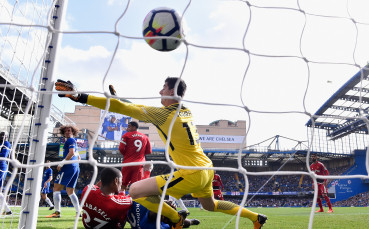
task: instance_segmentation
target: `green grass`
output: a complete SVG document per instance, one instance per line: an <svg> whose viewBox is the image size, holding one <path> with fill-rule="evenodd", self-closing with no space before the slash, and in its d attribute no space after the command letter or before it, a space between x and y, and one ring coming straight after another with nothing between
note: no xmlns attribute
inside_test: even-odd
<svg viewBox="0 0 369 229"><path fill-rule="evenodd" d="M334 213L316 213L314 219L313 228L320 229L328 228L332 229L334 228L341 229L350 228L361 229L368 228L369 218L369 207L352 207L342 208L336 207L334 209ZM263 229L283 229L290 228L292 229L307 228L309 224L310 208L250 208L252 211L264 214L268 216L268 220ZM189 218L196 218L201 221L200 225L192 227L195 229L202 229L235 228L235 217L219 213L210 212L193 208L189 208L191 213ZM75 214L74 208L62 208L62 216L60 219L54 218L50 219L44 217L51 213L47 208L40 208L37 226L37 229L47 229L56 228L60 229L73 228L74 224ZM2 228L17 228L18 226L19 214L17 214L17 209L14 209L15 214L12 216L1 217L2 224ZM247 219L240 219L240 224L239 228L253 228L251 222ZM77 228L83 228L81 220L79 220ZM125 228L129 228L131 227L127 224Z"/></svg>

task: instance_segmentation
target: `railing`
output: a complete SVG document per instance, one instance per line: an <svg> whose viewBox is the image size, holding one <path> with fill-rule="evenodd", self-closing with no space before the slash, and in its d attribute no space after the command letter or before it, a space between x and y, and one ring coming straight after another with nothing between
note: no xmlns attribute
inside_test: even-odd
<svg viewBox="0 0 369 229"><path fill-rule="evenodd" d="M76 124L69 118L60 110L54 105L52 105L51 108L50 112L50 116L56 120L56 121L61 123L63 125L69 124L74 125Z"/></svg>

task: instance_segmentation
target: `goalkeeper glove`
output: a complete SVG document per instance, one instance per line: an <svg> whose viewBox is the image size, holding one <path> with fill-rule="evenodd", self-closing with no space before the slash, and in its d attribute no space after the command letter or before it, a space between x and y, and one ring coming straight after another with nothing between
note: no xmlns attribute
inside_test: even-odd
<svg viewBox="0 0 369 229"><path fill-rule="evenodd" d="M109 85L109 90L111 94L112 95L116 95L116 92L113 86L114 85Z"/></svg>
<svg viewBox="0 0 369 229"><path fill-rule="evenodd" d="M55 84L55 89L58 91L69 91L74 93L68 94L58 94L59 97L67 97L76 102L85 103L87 103L88 94L80 94L76 93L76 89L72 83L68 80L69 81L65 81L58 79L56 83Z"/></svg>

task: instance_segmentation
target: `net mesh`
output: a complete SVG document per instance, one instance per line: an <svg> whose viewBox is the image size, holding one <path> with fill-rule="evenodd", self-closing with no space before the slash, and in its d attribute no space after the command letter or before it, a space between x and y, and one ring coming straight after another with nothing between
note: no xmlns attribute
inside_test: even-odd
<svg viewBox="0 0 369 229"><path fill-rule="evenodd" d="M310 172L276 170L259 172L248 172L242 165L242 148L259 141L261 134L268 127L268 132L289 136L293 127L313 118L313 111L317 109L313 101L333 93L337 85L341 85L354 73L366 66L368 49L365 43L368 39L369 19L364 10L367 3L362 1L224 1L201 9L201 14L194 9L199 8L199 3L188 1L175 5L187 24L184 29L185 35L180 48L172 53L158 53L148 47L140 33L141 26L142 20L133 19L134 10L142 11L142 17L155 6L153 2L144 6L135 1L127 1L119 5L111 14L109 26L115 25L114 29L102 27L88 21L73 29L67 27L60 31L54 30L48 18L50 10L56 4L49 1L1 1L0 6L0 35L1 107L1 130L9 131L9 140L12 144L9 170L11 177L4 191L10 204L19 205L19 197L26 168L32 168L27 163L27 156L33 153L26 151L34 135L31 123L37 123L35 109L41 94L51 95L52 91L39 92L42 76L42 61L48 51L47 40L49 32L53 34L62 33L66 41L82 45L81 49L66 45L58 56L62 60L59 72L66 80L75 79L80 92L104 95L110 98L107 84L115 84L117 88L127 88L126 84L142 82L160 87L163 73L182 77L193 91L203 91L206 95L199 98L190 91L182 102L190 105L195 113L208 112L207 116L199 121L212 120L220 114L226 117L241 117L248 121L245 141L241 144L237 162L238 168L214 167L219 171L238 172L244 176L246 190L241 205L246 204L249 183L247 177L265 175L308 175L315 181L319 177ZM134 91L128 89L120 94L129 95L131 91L136 97L116 96L121 99L128 99L134 102L154 103L159 101L159 97L153 97L152 91ZM306 138L306 130L294 133L299 138L308 140L309 150L313 147L322 148L317 142L317 132L313 127ZM92 165L95 169L91 183L96 183L97 167L101 167L103 162L97 162L90 147L88 160L80 162ZM95 6L91 3L84 12L92 21ZM85 59L90 56L96 68L93 72L86 71L88 63ZM177 168L176 164L171 163L166 152L167 162L154 162ZM343 113L338 117L367 119L364 115L352 117ZM88 49L83 42L92 39L93 48ZM311 211L309 229L313 226L314 206ZM98 136L98 126L91 143L93 146ZM367 146L367 139L364 134L361 141L363 146ZM348 178L365 178L364 174L345 177ZM88 75L90 80L87 87L83 75ZM343 153L350 153L351 147L343 148ZM206 30L197 24L206 25L212 29ZM119 78L122 72L131 76ZM99 122L100 127L107 113ZM108 165L120 167L120 163ZM216 94L225 94L220 99ZM240 222L237 216L236 228ZM359 98L364 97L364 93L360 93ZM197 18L196 22L192 21L193 16ZM339 177L330 175L333 180ZM307 156L306 168L309 162Z"/></svg>

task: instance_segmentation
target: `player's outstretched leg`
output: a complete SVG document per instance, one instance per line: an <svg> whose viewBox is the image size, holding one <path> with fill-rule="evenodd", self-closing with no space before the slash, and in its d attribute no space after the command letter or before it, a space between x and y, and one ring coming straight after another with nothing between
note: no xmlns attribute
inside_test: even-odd
<svg viewBox="0 0 369 229"><path fill-rule="evenodd" d="M240 208L240 206L229 201L217 200L210 198L199 198L200 201L205 209L211 211L220 212L231 215L236 215ZM241 213L241 217L247 218L251 220L254 224L254 229L258 229L262 227L265 223L267 219L268 218L264 215L253 212L245 208L242 208ZM211 203L210 205L208 204L212 202L214 203L214 207L215 208L211 209Z"/></svg>
<svg viewBox="0 0 369 229"><path fill-rule="evenodd" d="M265 223L267 219L267 216L260 214L258 214L257 221L252 222L254 223L254 229L260 229Z"/></svg>
<svg viewBox="0 0 369 229"><path fill-rule="evenodd" d="M180 225L184 223L180 223L182 220L183 216L179 214L182 211L178 212L166 203L164 201L162 208L162 215L166 217L173 223L177 224L175 228L183 228ZM146 197L143 197L132 200L144 206L149 210L156 213L158 212L158 210L160 202L160 197L158 196L150 196ZM184 211L183 210L186 214L189 212ZM184 221L185 217L183 220Z"/></svg>
<svg viewBox="0 0 369 229"><path fill-rule="evenodd" d="M174 229L182 229L184 227L186 218L189 214L189 212L185 210L180 210L178 213L178 214L180 217L180 218L179 222L175 223L172 223L172 224L171 228Z"/></svg>

